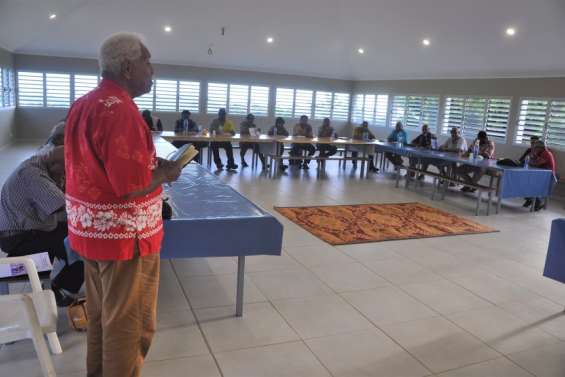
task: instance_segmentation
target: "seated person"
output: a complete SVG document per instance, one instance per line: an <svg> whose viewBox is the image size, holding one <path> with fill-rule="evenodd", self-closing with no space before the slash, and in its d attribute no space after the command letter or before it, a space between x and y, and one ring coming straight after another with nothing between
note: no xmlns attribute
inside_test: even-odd
<svg viewBox="0 0 565 377"><path fill-rule="evenodd" d="M375 140L376 138L374 134L370 130L368 126L368 122L364 121L361 126L355 127L353 131L352 139L357 140ZM378 172L378 170L375 166L374 161L374 155L368 155L369 163L368 170L372 172ZM359 151L352 151L352 157L357 159ZM353 165L355 169L357 165L357 161L353 159Z"/></svg>
<svg viewBox="0 0 565 377"><path fill-rule="evenodd" d="M308 138L314 138L312 126L308 122L308 118L305 114L300 117L299 123L296 124L293 129L293 136L300 136ZM303 151L307 151L309 157L310 156L314 155L316 149L313 144L293 143L291 147L290 155L294 157L302 156ZM310 161L309 159L305 159L304 161L300 160L290 160L291 165L297 164L304 169L309 169L308 165Z"/></svg>
<svg viewBox="0 0 565 377"><path fill-rule="evenodd" d="M395 130L388 136L387 141L391 143L401 142L402 144L406 144L407 140L407 132L403 129L403 125L400 121L395 124ZM392 162L396 169L403 165L402 156L387 152L385 156L388 160Z"/></svg>
<svg viewBox="0 0 565 377"><path fill-rule="evenodd" d="M462 154L467 150L467 144L465 139L461 135L461 130L457 127L452 127L450 134L451 135L439 148L440 151ZM437 167L442 175L446 176L446 167L453 164L442 160L434 160L430 163Z"/></svg>
<svg viewBox="0 0 565 377"><path fill-rule="evenodd" d="M148 127L151 131L163 131L163 127L161 121L158 117L152 115L150 110L145 110L142 112L142 116L146 123Z"/></svg>
<svg viewBox="0 0 565 377"><path fill-rule="evenodd" d="M288 137L289 133L284 126L285 122L282 117L276 117L275 125L271 127L268 131L268 136L283 136ZM284 143L277 143L279 150L279 155L282 156L284 152ZM282 171L287 170L288 166L284 164L281 159L279 162L279 167Z"/></svg>
<svg viewBox="0 0 565 377"><path fill-rule="evenodd" d="M544 141L537 141L532 148L531 155L531 159L529 163L529 166L542 169L547 169L552 171L555 178L556 174L556 163L555 158L552 152L545 145ZM538 211L546 207L546 203L542 204L541 198L535 198L534 210ZM532 198L527 198L523 206L527 207L531 206L532 202Z"/></svg>
<svg viewBox="0 0 565 377"><path fill-rule="evenodd" d="M527 156L530 156L530 160L531 158L532 150L535 144L539 141L540 141L540 137L534 135L530 137L530 148L527 149L522 155L519 159L519 162L521 166L524 166L525 161Z"/></svg>
<svg viewBox="0 0 565 377"><path fill-rule="evenodd" d="M333 128L330 124L330 118L324 118L322 125L318 131L318 138L331 138L334 136L335 132ZM319 152L319 157L327 158L336 154L337 152L337 146L329 144L322 144L318 143L317 148Z"/></svg>
<svg viewBox="0 0 565 377"><path fill-rule="evenodd" d="M218 170L223 168L219 153L219 148L223 148L225 150L227 157L227 170L234 170L238 168L234 161L233 154L233 148L231 142L211 142L211 146L215 163ZM220 108L218 114L218 118L213 120L210 126L210 132L219 135L227 134L232 136L235 135L235 128L233 122L230 120L226 119L226 109Z"/></svg>
<svg viewBox="0 0 565 377"><path fill-rule="evenodd" d="M55 147L64 145L64 137L65 123L65 119L63 119L53 127L47 140L44 145L41 146L36 154L42 154L46 153L50 151Z"/></svg>
<svg viewBox="0 0 565 377"><path fill-rule="evenodd" d="M428 149L432 149L433 145L433 140L437 140L435 135L429 132L429 126L426 124L422 124L421 134L411 141L411 146L419 148ZM409 163L411 168L415 168L418 163L421 163L421 168L424 172L427 171L429 165L432 159L413 158L409 158ZM424 179L424 174L420 174L417 179ZM413 173L410 174L413 176Z"/></svg>
<svg viewBox="0 0 565 377"><path fill-rule="evenodd" d="M58 146L45 153L34 155L21 163L4 183L0 196L0 248L10 257L23 256L47 251L52 262L57 259L65 262L64 266L58 274L52 277L51 286L59 306L66 306L74 301L74 297L79 291L84 281L84 268L82 260L69 265L67 252L64 242L68 232L67 228L64 186L64 146Z"/></svg>
<svg viewBox="0 0 565 377"><path fill-rule="evenodd" d="M259 152L259 143L247 142L239 142L240 150L240 155L242 166L242 168L249 167L245 160L245 155L248 150L251 149L256 153L258 153L260 160L262 164L262 169L265 170L266 168L265 158L263 154ZM240 125L240 136L252 136L250 129L258 129L254 122L255 118L253 114L249 113L244 121Z"/></svg>
<svg viewBox="0 0 565 377"><path fill-rule="evenodd" d="M464 156L472 155L474 146L478 145L478 155L483 157L485 159L493 159L495 156L495 142L489 139L487 133L484 131L479 131L476 138L468 149ZM475 185L478 183L484 174L483 169L468 165L463 164L457 168L456 173L462 178L465 183ZM467 186L464 186L460 191L469 192L473 192L477 190Z"/></svg>
<svg viewBox="0 0 565 377"><path fill-rule="evenodd" d="M200 129L196 122L190 118L191 114L190 110L183 110L181 114L181 118L177 120L176 119L174 133L198 134L200 131ZM197 149L199 153L195 159L201 164L201 149L207 146L207 142L191 142L179 140L175 140L171 142L174 146L178 148L186 144L190 143Z"/></svg>

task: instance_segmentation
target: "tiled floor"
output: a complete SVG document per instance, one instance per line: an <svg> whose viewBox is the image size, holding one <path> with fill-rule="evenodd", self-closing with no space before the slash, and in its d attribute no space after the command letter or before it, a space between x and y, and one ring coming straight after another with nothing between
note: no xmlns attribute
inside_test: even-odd
<svg viewBox="0 0 565 377"><path fill-rule="evenodd" d="M248 168L236 174L222 173L218 177L270 212L284 224L284 254L280 257L253 256L247 260L244 318L233 318L234 309L236 261L232 258L187 260L163 263L159 303L159 328L142 376L257 377L267 376L310 377L323 376L346 377L408 377L431 376L454 377L523 377L527 376L560 377L565 376L565 286L541 277L551 220L564 215L563 203L552 202L549 210L531 214L522 209L519 201L510 203L499 216L473 218L474 201L459 194L449 195L445 201L431 201L426 188L419 192L395 189L389 176L378 175L362 181L348 170L340 171L331 166L325 179L316 179L316 170L292 172L277 180L271 180ZM499 233L331 247L272 211L272 206L326 204L403 202L420 201L499 229ZM60 336L65 353L54 358L57 371L63 377L84 377L85 335L68 331L62 311ZM31 342L19 342L0 349L0 377L37 377L40 373ZM34 145L20 145L1 151L0 182L4 179L16 163L34 149Z"/></svg>

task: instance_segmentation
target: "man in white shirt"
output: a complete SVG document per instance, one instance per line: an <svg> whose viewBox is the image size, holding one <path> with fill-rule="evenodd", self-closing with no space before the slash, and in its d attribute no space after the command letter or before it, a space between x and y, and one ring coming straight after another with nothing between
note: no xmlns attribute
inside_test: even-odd
<svg viewBox="0 0 565 377"><path fill-rule="evenodd" d="M440 151L462 154L466 152L467 148L468 148L466 140L461 136L461 130L457 127L452 127L451 132L450 130L451 137L444 142L439 148ZM441 175L446 176L446 167L453 163L442 160L435 160L432 164L436 166L440 170Z"/></svg>

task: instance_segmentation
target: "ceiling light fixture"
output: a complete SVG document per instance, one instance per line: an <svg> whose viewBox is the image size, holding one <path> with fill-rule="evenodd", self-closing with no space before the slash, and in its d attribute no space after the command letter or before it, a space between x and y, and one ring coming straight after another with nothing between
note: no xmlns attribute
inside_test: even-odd
<svg viewBox="0 0 565 377"><path fill-rule="evenodd" d="M362 48L360 48L357 50L359 54L364 54L365 52L366 51Z"/></svg>
<svg viewBox="0 0 565 377"><path fill-rule="evenodd" d="M168 33L170 33L172 31L172 27L168 25L164 26L164 31Z"/></svg>
<svg viewBox="0 0 565 377"><path fill-rule="evenodd" d="M266 38L267 43L272 44L274 42L274 38L272 37L267 37L267 40Z"/></svg>
<svg viewBox="0 0 565 377"><path fill-rule="evenodd" d="M427 39L423 39L422 42L422 44L425 46L430 46L431 42L430 40L426 38Z"/></svg>
<svg viewBox="0 0 565 377"><path fill-rule="evenodd" d="M516 29L513 27L508 27L506 30L506 35L509 36L514 36L516 33Z"/></svg>
<svg viewBox="0 0 565 377"><path fill-rule="evenodd" d="M53 13L49 15L49 19L52 20L56 19L57 15L54 13Z"/></svg>

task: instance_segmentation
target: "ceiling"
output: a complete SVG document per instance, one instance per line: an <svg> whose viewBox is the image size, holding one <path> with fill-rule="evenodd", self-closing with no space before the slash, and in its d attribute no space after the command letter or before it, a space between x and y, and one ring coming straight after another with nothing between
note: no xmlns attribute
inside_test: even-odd
<svg viewBox="0 0 565 377"><path fill-rule="evenodd" d="M152 0L0 0L0 45L13 52L74 57L95 57L100 43L107 35L120 31L135 31L145 35L154 62L306 75L350 80L565 76L565 0ZM505 36L505 29L511 25L517 28L517 34L512 38ZM429 48L422 45L423 37L432 40ZM164 24L173 27L171 34L163 32ZM274 36L274 44L266 43L266 36ZM57 13L57 18L51 22L48 17L50 13ZM366 54L359 55L357 49L363 47ZM220 35L221 27L225 27L225 36ZM210 46L214 55L207 54Z"/></svg>

